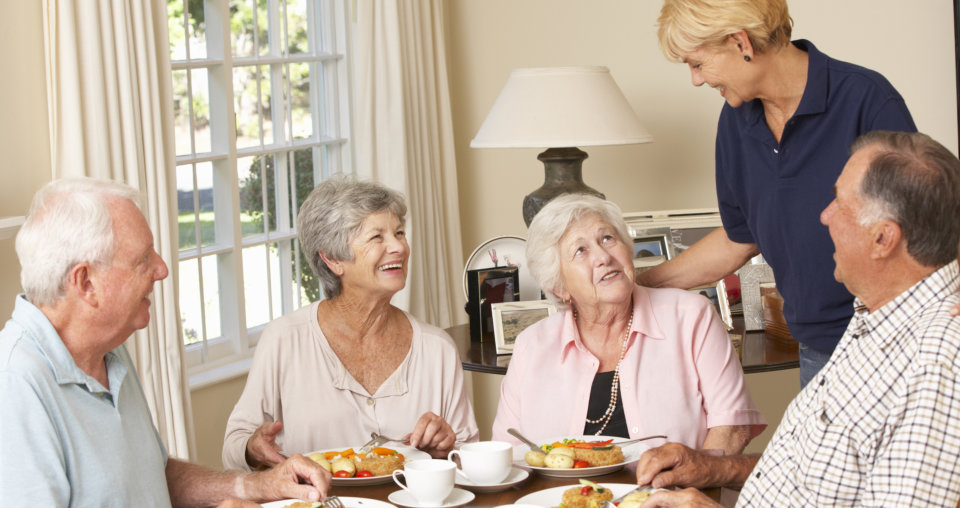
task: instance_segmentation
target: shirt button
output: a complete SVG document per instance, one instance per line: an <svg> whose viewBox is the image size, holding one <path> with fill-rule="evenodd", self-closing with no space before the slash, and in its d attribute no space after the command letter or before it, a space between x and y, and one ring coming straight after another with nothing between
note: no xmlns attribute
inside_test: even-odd
<svg viewBox="0 0 960 508"><path fill-rule="evenodd" d="M368 406L372 406L375 404L375 400L371 398L367 399L367 404Z"/></svg>
<svg viewBox="0 0 960 508"><path fill-rule="evenodd" d="M774 150L773 150L775 154L779 154L779 150L775 148Z"/></svg>
<svg viewBox="0 0 960 508"><path fill-rule="evenodd" d="M636 426L632 428L632 432L637 433L639 432L639 427Z"/></svg>

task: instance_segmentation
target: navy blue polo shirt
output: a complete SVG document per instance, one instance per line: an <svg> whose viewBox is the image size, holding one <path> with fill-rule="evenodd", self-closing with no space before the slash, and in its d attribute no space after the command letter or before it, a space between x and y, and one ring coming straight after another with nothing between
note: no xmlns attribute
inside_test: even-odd
<svg viewBox="0 0 960 508"><path fill-rule="evenodd" d="M756 243L773 270L778 289L784 298L784 315L794 338L814 349L831 352L842 335L853 312L853 297L834 277L833 245L826 227L820 223L819 215L833 198L833 186L849 156L849 147L858 136L873 130L917 131L902 97L882 75L868 69L829 58L808 41L798 39L793 45L809 54L807 84L797 110L786 124L779 144L766 124L763 105L759 99L744 103L737 109L725 104L719 120L716 144L716 178L719 208L723 224L729 238L738 243Z"/></svg>

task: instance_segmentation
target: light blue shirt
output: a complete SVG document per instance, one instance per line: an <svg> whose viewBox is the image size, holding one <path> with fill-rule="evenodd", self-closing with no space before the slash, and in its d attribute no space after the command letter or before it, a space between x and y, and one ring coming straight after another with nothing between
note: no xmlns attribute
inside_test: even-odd
<svg viewBox="0 0 960 508"><path fill-rule="evenodd" d="M165 473L167 453L152 422L143 392L130 357L123 345L106 355L109 390L79 368L46 316L20 294L11 318L0 332L0 490L0 506L117 507L146 506L171 506Z"/></svg>

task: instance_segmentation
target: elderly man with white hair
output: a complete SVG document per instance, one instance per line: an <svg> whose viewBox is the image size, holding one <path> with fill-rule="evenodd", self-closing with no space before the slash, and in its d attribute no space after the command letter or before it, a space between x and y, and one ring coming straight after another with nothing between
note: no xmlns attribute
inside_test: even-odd
<svg viewBox="0 0 960 508"><path fill-rule="evenodd" d="M14 313L0 333L0 405L4 413L0 421L0 506L30 505L43 506L211 506L231 498L261 501L285 498L322 499L329 485L330 475L304 456L292 457L272 470L258 473L216 472L169 457L155 429L134 366L123 344L134 331L148 326L153 284L169 275L166 265L154 249L152 235L137 203L139 194L129 186L94 179L61 179L48 184L35 195L28 217L15 242L22 269L21 281L26 294L17 296Z"/></svg>

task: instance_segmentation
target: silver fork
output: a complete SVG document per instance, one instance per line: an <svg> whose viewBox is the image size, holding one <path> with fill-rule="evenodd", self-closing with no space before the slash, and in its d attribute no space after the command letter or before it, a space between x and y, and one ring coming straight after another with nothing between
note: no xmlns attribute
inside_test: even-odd
<svg viewBox="0 0 960 508"><path fill-rule="evenodd" d="M344 506L341 500L336 496L330 496L322 501L323 505L327 508L343 508Z"/></svg>
<svg viewBox="0 0 960 508"><path fill-rule="evenodd" d="M372 439L360 447L357 451L357 453L367 453L371 452L374 448L378 447L388 442L402 442L401 440L393 439L379 434L375 432L371 432L371 437Z"/></svg>

